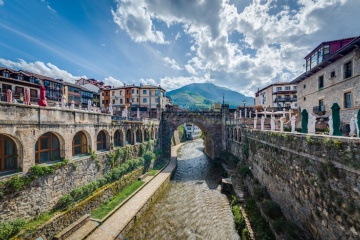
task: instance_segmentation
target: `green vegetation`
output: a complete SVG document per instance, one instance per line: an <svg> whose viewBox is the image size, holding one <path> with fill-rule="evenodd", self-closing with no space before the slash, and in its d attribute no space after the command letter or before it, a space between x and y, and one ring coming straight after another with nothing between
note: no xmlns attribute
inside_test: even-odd
<svg viewBox="0 0 360 240"><path fill-rule="evenodd" d="M13 236L17 234L24 226L25 224L25 220L23 219L17 219L13 221L9 221L1 222L0 225L0 240L5 240L9 239Z"/></svg>
<svg viewBox="0 0 360 240"><path fill-rule="evenodd" d="M153 170L148 171L148 176L154 176L161 170L157 170L151 169Z"/></svg>
<svg viewBox="0 0 360 240"><path fill-rule="evenodd" d="M72 190L69 194L63 195L59 200L57 204L58 209L66 208L72 204L87 197L88 196L97 189L105 185L106 184L111 183L119 179L126 174L143 165L144 161L141 157L136 159L129 160L124 163L118 167L111 170L103 176L104 177L91 182L81 187L76 188Z"/></svg>
<svg viewBox="0 0 360 240"><path fill-rule="evenodd" d="M136 181L129 186L125 188L111 199L111 200L101 206L91 213L91 217L98 219L102 219L104 217L110 212L123 201L134 192L141 186L145 183L142 181Z"/></svg>
<svg viewBox="0 0 360 240"><path fill-rule="evenodd" d="M280 206L276 203L270 200L264 200L264 202L262 204L262 208L265 214L272 219L276 219L281 217L282 215L282 214Z"/></svg>
<svg viewBox="0 0 360 240"><path fill-rule="evenodd" d="M156 156L153 152L149 151L147 151L144 155L143 157L145 162L144 165L144 170L145 172L148 171L149 167L150 167L151 163L155 158Z"/></svg>
<svg viewBox="0 0 360 240"><path fill-rule="evenodd" d="M186 140L186 133L185 129L183 125L180 125L177 129L179 134L180 142L185 142Z"/></svg>
<svg viewBox="0 0 360 240"><path fill-rule="evenodd" d="M46 222L52 218L55 215L56 211L52 211L44 213L43 213L36 216L25 224L24 229L32 231L36 229L36 227Z"/></svg>
<svg viewBox="0 0 360 240"><path fill-rule="evenodd" d="M11 178L3 183L5 187L5 191L16 191L20 189L25 186L29 185L32 181L42 176L48 175L54 173L56 169L57 169L66 165L69 163L69 159L64 159L59 162L51 165L36 165L31 167L28 174L23 176L15 176Z"/></svg>

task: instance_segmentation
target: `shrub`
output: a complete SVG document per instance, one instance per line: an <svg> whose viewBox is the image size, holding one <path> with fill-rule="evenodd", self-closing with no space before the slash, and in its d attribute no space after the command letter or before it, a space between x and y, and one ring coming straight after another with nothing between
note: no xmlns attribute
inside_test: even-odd
<svg viewBox="0 0 360 240"><path fill-rule="evenodd" d="M247 228L244 228L242 231L242 238L240 239L245 240L251 239L250 236L249 232Z"/></svg>
<svg viewBox="0 0 360 240"><path fill-rule="evenodd" d="M13 236L17 234L25 225L25 223L26 223L24 219L17 219L13 221L7 221L0 223L0 240L5 240L9 239Z"/></svg>
<svg viewBox="0 0 360 240"><path fill-rule="evenodd" d="M245 166L241 167L239 171L240 175L244 177L251 176L252 174L252 173L249 167L248 166Z"/></svg>
<svg viewBox="0 0 360 240"><path fill-rule="evenodd" d="M234 219L236 227L236 229L241 231L242 229L246 227L245 219L244 218L242 214L239 206L237 205L236 205L232 207L233 215L234 215Z"/></svg>
<svg viewBox="0 0 360 240"><path fill-rule="evenodd" d="M57 204L57 207L61 209L62 208L64 208L71 204L74 200L72 196L69 194L65 194L67 195L63 195L59 200Z"/></svg>
<svg viewBox="0 0 360 240"><path fill-rule="evenodd" d="M263 209L265 214L271 218L274 219L276 219L282 216L282 214L280 206L276 203L270 200L265 200L262 204L262 209Z"/></svg>

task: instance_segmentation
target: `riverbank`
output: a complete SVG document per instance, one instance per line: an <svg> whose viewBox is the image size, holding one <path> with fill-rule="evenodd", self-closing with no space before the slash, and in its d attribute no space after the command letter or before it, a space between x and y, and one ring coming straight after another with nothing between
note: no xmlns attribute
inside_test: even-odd
<svg viewBox="0 0 360 240"><path fill-rule="evenodd" d="M136 220L138 218L146 211L149 206L157 197L166 186L170 179L172 174L176 168L177 152L178 148L182 146L182 144L173 147L171 160L165 169L157 175L140 190L134 195L115 212L106 220L93 231L86 239L111 239L120 238L132 227ZM76 236L74 236L70 239L76 239Z"/></svg>

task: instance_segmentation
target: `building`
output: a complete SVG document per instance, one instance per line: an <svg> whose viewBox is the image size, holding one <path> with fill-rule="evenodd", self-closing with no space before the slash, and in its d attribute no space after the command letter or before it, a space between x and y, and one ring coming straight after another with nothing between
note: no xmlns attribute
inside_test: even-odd
<svg viewBox="0 0 360 240"><path fill-rule="evenodd" d="M338 103L341 109L341 120L348 123L351 117L360 106L360 37L356 37L326 42L322 43L312 51L305 57L306 67L306 72L301 75L291 82L298 85L298 104L301 109L306 109L308 112L323 116L331 113L330 109L333 103Z"/></svg>
<svg viewBox="0 0 360 240"><path fill-rule="evenodd" d="M259 106L270 109L273 108L276 110L282 110L283 108L290 109L297 109L297 85L294 83L282 82L278 83L272 84L262 89L257 91L255 95L255 106Z"/></svg>
<svg viewBox="0 0 360 240"><path fill-rule="evenodd" d="M20 70L21 72L30 76L34 76L35 78L40 80L42 85L46 88L46 96L47 102L49 106L54 106L56 102L62 101L61 100L62 95L63 93L63 80L59 79L55 79L50 77L38 74L33 73L26 71Z"/></svg>
<svg viewBox="0 0 360 240"><path fill-rule="evenodd" d="M93 104L94 104L98 107L100 107L100 89L106 89L111 87L109 86L105 86L104 82L94 79L88 79L82 78L78 80L76 80L75 84L78 85L79 85L89 90L93 93Z"/></svg>
<svg viewBox="0 0 360 240"><path fill-rule="evenodd" d="M100 89L100 96L101 106L107 108L110 103L115 110L114 112L118 115L121 115L121 111L123 111L126 107L131 110L131 116L135 117L137 113L137 109L139 109L141 117L159 118L158 114L160 111L160 109L165 109L166 104L170 104L171 103L170 99L166 97L166 91L159 86L144 85L140 84L140 86L132 85L125 85L121 87L112 88L108 89Z"/></svg>
<svg viewBox="0 0 360 240"><path fill-rule="evenodd" d="M184 123L184 127L186 132L186 138L189 139L193 140L199 138L201 134L201 129L197 126L191 123Z"/></svg>
<svg viewBox="0 0 360 240"><path fill-rule="evenodd" d="M92 104L93 100L93 92L79 85L74 84L67 82L63 82L64 88L63 93L64 91L64 96L66 97L68 105L70 105L73 100L76 107L77 106L81 105L83 108L87 108L89 99L90 100Z"/></svg>

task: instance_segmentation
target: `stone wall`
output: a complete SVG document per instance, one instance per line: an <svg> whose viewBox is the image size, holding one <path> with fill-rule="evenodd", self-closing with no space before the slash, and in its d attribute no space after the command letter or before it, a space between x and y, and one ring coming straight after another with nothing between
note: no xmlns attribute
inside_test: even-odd
<svg viewBox="0 0 360 240"><path fill-rule="evenodd" d="M251 168L254 177L258 179L262 185L266 186L273 200L280 205L285 216L290 220L315 239L358 239L360 234L360 140L352 138L332 137L286 133L277 133L268 131L252 130L242 130L241 142L227 140L227 151L247 162Z"/></svg>

